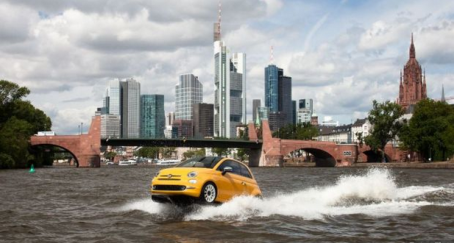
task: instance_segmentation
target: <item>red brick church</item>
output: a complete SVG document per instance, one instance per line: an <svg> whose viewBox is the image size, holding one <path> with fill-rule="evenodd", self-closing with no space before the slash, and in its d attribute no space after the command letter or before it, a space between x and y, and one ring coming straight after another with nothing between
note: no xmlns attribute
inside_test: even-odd
<svg viewBox="0 0 454 243"><path fill-rule="evenodd" d="M400 84L398 102L407 112L412 112L414 105L419 101L423 99L427 98L426 85L425 72L423 73L421 66L418 62L416 58L415 48L413 41L413 33L411 39L411 43L409 53L409 59L404 67L403 74L401 70L400 79Z"/></svg>

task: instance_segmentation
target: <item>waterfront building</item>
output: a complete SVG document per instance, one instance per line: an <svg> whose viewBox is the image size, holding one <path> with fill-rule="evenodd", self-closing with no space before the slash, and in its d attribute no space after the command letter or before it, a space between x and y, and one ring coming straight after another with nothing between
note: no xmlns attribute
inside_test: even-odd
<svg viewBox="0 0 454 243"><path fill-rule="evenodd" d="M407 113L412 113L415 104L421 100L427 98L426 81L425 72L423 73L421 66L417 60L416 55L415 48L413 40L413 33L411 37L411 42L409 50L409 59L400 74L400 79L399 92L398 103L405 109Z"/></svg>
<svg viewBox="0 0 454 243"><path fill-rule="evenodd" d="M147 94L140 97L140 136L143 138L163 138L164 136L165 123L164 100L164 95L154 94Z"/></svg>
<svg viewBox="0 0 454 243"><path fill-rule="evenodd" d="M350 144L352 143L352 139L351 124L347 125L337 126L322 126L318 127L319 131L319 134L317 138L318 141L334 142L338 144Z"/></svg>
<svg viewBox="0 0 454 243"><path fill-rule="evenodd" d="M363 118L365 119L357 119L352 125L351 129L352 135L351 134L352 142L353 143L360 143L361 141L357 139L360 138L363 140L364 143L364 138L369 135L369 130L371 129L371 125L367 118Z"/></svg>
<svg viewBox="0 0 454 243"><path fill-rule="evenodd" d="M312 124L310 125L317 126L318 124L318 116L315 112L315 110L312 114L310 123Z"/></svg>
<svg viewBox="0 0 454 243"><path fill-rule="evenodd" d="M213 137L213 126L214 106L213 104L199 103L193 105L193 117L194 137L196 138Z"/></svg>
<svg viewBox="0 0 454 243"><path fill-rule="evenodd" d="M175 105L175 119L180 120L192 120L193 104L202 103L203 99L203 87L202 83L198 79L198 77L191 74L180 75L179 83L175 87L175 96L176 100Z"/></svg>
<svg viewBox="0 0 454 243"><path fill-rule="evenodd" d="M261 105L261 100L259 99L254 99L253 102L252 108L253 107L252 111L253 119L251 119L255 122L257 120L258 114L258 109Z"/></svg>
<svg viewBox="0 0 454 243"><path fill-rule="evenodd" d="M120 115L102 114L101 117L101 138L119 138L121 133L120 132Z"/></svg>
<svg viewBox="0 0 454 243"><path fill-rule="evenodd" d="M297 122L300 123L311 122L312 117L313 113L313 100L311 99L300 99L298 102L298 112L297 117L298 115Z"/></svg>
<svg viewBox="0 0 454 243"><path fill-rule="evenodd" d="M138 138L140 135L140 83L131 78L120 82L120 104L121 126L122 138Z"/></svg>

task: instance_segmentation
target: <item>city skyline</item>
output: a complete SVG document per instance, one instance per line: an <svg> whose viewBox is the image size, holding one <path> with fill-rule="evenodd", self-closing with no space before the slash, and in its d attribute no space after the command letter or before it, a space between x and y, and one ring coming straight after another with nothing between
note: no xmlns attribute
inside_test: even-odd
<svg viewBox="0 0 454 243"><path fill-rule="evenodd" d="M264 104L263 70L270 62L270 46L274 46L274 64L282 68L293 80L292 100L313 99L315 111L321 121L326 115L345 124L366 116L374 99L395 101L398 97L400 72L408 58L408 49L412 32L419 63L426 69L427 97L440 99L443 84L446 98L454 96L454 69L454 44L450 41L454 35L454 3L447 1L428 2L423 1L325 1L310 2L269 0L265 1L222 1L222 36L230 50L247 53L247 121L252 120L252 99L261 99ZM204 87L204 103L214 103L212 44L213 36L213 23L217 20L218 2L194 1L186 5L175 2L159 2L120 1L108 5L70 1L49 4L24 1L6 1L0 2L0 11L5 24L0 28L1 78L30 88L29 100L52 118L54 131L61 134L77 133L79 123L88 124L97 107L101 107L105 88L111 80L133 78L142 84L143 93L165 94L165 113L174 111L174 86L180 74L191 73L199 77ZM152 9L152 5L166 7Z"/></svg>

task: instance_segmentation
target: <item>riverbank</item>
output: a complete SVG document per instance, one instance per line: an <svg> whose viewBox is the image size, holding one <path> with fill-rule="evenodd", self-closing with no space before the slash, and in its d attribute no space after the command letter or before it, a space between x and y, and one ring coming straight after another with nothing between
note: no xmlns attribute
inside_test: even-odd
<svg viewBox="0 0 454 243"><path fill-rule="evenodd" d="M373 167L378 167L401 168L416 168L425 169L423 168L432 169L436 168L441 169L454 169L454 161L450 161L430 162L431 163L423 162L401 162L379 163L355 163L350 165L338 166L339 167L356 167L360 168ZM315 163L311 162L291 163L286 162L283 167L316 167Z"/></svg>

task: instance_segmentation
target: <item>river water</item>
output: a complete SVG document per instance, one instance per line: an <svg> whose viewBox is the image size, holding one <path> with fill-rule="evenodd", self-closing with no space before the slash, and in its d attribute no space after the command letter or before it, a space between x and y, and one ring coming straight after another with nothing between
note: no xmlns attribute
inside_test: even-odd
<svg viewBox="0 0 454 243"><path fill-rule="evenodd" d="M190 210L155 203L150 200L149 183L158 168L150 167L120 167L84 168L42 168L31 174L26 170L0 170L0 242L304 242L421 242L454 241L454 170L418 169L310 168L252 168L263 193L263 198L239 197L220 206L196 206Z"/></svg>

